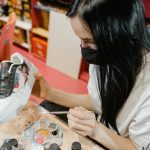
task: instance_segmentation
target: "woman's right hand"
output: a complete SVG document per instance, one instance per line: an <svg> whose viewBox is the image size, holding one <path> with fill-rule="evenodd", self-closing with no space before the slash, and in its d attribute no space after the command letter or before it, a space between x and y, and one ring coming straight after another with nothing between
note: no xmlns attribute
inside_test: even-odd
<svg viewBox="0 0 150 150"><path fill-rule="evenodd" d="M47 99L48 97L48 93L50 89L49 85L48 84L42 75L38 73L39 74L36 74L34 75L36 79L36 80L33 87L32 91L32 95L39 97L43 99Z"/></svg>

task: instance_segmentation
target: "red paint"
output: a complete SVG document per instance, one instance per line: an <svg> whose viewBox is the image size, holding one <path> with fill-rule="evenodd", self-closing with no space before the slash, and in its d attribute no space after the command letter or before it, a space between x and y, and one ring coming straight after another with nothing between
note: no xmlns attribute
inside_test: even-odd
<svg viewBox="0 0 150 150"><path fill-rule="evenodd" d="M44 138L40 136L38 136L37 138L36 136L35 142L39 144L43 144L44 142Z"/></svg>

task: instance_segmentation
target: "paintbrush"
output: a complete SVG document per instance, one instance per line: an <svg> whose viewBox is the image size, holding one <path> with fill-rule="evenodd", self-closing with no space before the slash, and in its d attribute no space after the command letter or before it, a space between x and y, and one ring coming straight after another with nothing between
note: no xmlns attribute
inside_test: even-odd
<svg viewBox="0 0 150 150"><path fill-rule="evenodd" d="M68 114L70 112L68 111L54 111L50 112L42 112L39 114Z"/></svg>

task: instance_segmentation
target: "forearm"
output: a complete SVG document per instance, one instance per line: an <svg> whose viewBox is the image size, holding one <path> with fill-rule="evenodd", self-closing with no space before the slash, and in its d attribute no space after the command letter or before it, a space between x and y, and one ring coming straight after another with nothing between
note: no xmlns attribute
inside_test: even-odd
<svg viewBox="0 0 150 150"><path fill-rule="evenodd" d="M94 139L103 145L107 148L111 150L125 150L129 149L130 150L136 150L136 148L132 141L129 138L125 138L121 136L116 134L112 131L106 127L102 124L101 123L97 123L97 127L95 128L97 128L96 132L92 138Z"/></svg>
<svg viewBox="0 0 150 150"><path fill-rule="evenodd" d="M91 99L89 95L87 94L73 94L69 93L59 90L52 88L50 88L50 89L47 96L47 100L48 100L54 103L70 108L81 106L82 106L88 109L89 110L93 110Z"/></svg>

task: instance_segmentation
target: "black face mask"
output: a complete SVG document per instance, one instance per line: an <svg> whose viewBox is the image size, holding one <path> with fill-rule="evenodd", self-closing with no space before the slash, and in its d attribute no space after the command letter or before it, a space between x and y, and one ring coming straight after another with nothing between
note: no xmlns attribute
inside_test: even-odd
<svg viewBox="0 0 150 150"><path fill-rule="evenodd" d="M99 56L99 52L100 51L89 48L85 48L81 47L81 53L83 58L90 64L91 64L99 65L98 56Z"/></svg>

